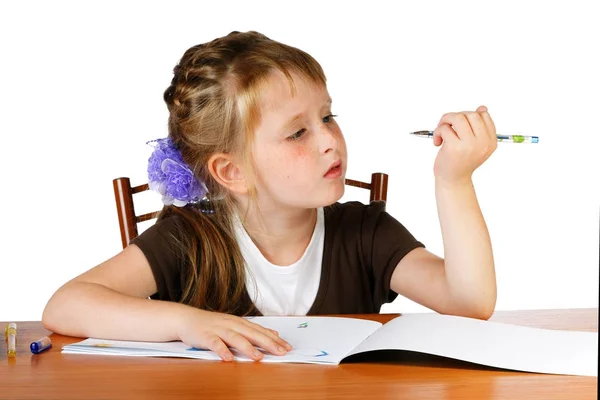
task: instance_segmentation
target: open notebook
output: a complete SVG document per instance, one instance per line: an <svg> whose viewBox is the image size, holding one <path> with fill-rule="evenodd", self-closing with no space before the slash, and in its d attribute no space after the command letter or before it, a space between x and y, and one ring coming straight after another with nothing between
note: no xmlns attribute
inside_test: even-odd
<svg viewBox="0 0 600 400"><path fill-rule="evenodd" d="M534 328L434 313L400 315L385 324L372 321L351 318L306 316L274 317L249 317L251 321L278 331L281 337L293 346L293 350L282 357L266 353L261 362L285 362L327 364L338 364L350 355L377 350L405 350L441 356L493 367L530 372L573 375L597 376L598 362L598 333ZM162 343L103 340L91 338L63 347L62 353L160 357L180 357L210 360L220 360L216 353L203 349L192 348L181 342L166 342ZM237 361L252 361L240 353L232 350Z"/></svg>

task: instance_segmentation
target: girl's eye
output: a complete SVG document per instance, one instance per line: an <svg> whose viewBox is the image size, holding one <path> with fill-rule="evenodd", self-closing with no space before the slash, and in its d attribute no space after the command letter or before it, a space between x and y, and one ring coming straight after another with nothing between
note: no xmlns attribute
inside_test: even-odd
<svg viewBox="0 0 600 400"><path fill-rule="evenodd" d="M287 140L292 141L296 141L301 139L304 134L304 132L307 130L303 129L299 131L288 137L287 136Z"/></svg>
<svg viewBox="0 0 600 400"><path fill-rule="evenodd" d="M297 141L301 139L306 131L306 129L301 129L292 135L287 137L287 140L292 141ZM326 123L331 123L334 121L333 118L338 116L336 115L331 114L324 117L323 120Z"/></svg>
<svg viewBox="0 0 600 400"><path fill-rule="evenodd" d="M334 115L330 114L323 118L324 122L327 123L333 122L333 118L338 116L336 115ZM329 120L326 120L327 119Z"/></svg>

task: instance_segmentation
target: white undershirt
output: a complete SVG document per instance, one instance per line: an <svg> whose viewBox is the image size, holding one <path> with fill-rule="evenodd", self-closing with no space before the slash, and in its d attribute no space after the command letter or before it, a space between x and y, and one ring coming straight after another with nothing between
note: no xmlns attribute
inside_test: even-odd
<svg viewBox="0 0 600 400"><path fill-rule="evenodd" d="M324 241L324 223L323 208L318 208L316 225L309 243L302 257L296 262L288 266L277 266L268 261L256 246L247 233L239 219L234 218L234 228L237 241L246 264L246 286L251 299L260 312L264 315L306 315L313 304L318 290L320 280Z"/></svg>

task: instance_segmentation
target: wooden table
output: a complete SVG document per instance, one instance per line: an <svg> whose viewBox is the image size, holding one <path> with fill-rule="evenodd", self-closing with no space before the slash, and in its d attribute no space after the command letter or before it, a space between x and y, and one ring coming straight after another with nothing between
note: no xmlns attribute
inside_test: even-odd
<svg viewBox="0 0 600 400"><path fill-rule="evenodd" d="M140 399L174 398L231 399L380 399L555 399L584 400L597 398L597 378L516 372L484 367L460 361L410 352L381 352L355 356L337 366L298 364L232 363L171 358L148 358L61 354L61 347L82 339L51 334L53 348L36 356L29 351L29 343L49 333L37 322L18 322L17 358L7 358L6 345L2 340L0 359L0 399L105 399L109 398ZM540 310L496 312L491 320L541 328L594 331L598 329L598 309L575 309L571 310ZM399 314L353 315L353 316L386 322Z"/></svg>

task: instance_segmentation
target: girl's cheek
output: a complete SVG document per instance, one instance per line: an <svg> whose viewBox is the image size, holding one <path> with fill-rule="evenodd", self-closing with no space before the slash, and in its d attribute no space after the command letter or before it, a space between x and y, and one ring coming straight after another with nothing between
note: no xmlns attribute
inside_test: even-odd
<svg viewBox="0 0 600 400"><path fill-rule="evenodd" d="M306 156L307 150L305 146L299 145L295 147L293 151L293 157L297 159L300 158L306 158Z"/></svg>

